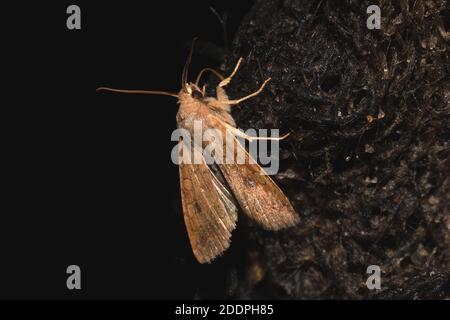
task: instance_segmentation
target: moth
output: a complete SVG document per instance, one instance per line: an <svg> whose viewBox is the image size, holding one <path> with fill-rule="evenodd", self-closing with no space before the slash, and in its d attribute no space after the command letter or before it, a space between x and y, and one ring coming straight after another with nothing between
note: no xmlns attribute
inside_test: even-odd
<svg viewBox="0 0 450 320"><path fill-rule="evenodd" d="M181 139L178 144L181 153L190 151L190 155L201 159L200 163L179 163L179 172L182 206L185 224L192 249L199 263L209 263L229 248L232 232L236 226L239 207L252 220L265 229L274 231L296 225L300 220L290 202L280 189L237 140L237 136L250 141L257 139L281 139L285 138L248 136L237 128L231 113L231 107L257 95L262 91L270 79L265 80L258 90L240 99L229 99L224 88L232 79L244 59L239 59L233 71L227 78L214 69L206 68L201 71L194 82L188 82L188 70L193 54L194 40L182 73L181 89L178 94L162 91L125 90L102 87L97 89L115 92L153 94L172 96L178 99L179 109L176 117L178 128L187 129L193 136L193 122L200 122L204 129L214 129L225 134L232 132L233 144L224 143L223 147L228 149L230 145L236 147L232 152L243 155L245 161L240 165L238 161L234 163L222 162L207 164L201 152L204 145L197 145L192 148L192 142ZM204 72L210 72L219 78L220 82L216 88L216 97L206 97L205 85L201 90L199 83Z"/></svg>

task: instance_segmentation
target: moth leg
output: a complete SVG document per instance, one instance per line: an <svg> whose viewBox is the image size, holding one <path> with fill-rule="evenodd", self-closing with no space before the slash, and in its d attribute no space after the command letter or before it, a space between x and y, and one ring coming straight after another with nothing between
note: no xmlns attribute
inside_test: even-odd
<svg viewBox="0 0 450 320"><path fill-rule="evenodd" d="M256 137L250 136L246 134L240 130L226 123L224 123L227 129L235 136L237 136L243 138L248 141L268 140L278 140L278 141L282 140L286 138L291 134L289 132L281 137Z"/></svg>
<svg viewBox="0 0 450 320"><path fill-rule="evenodd" d="M260 94L266 85L271 79L272 78L267 78L258 90L242 98L234 100L219 100L220 103L230 105L236 105L248 99L258 95L259 94Z"/></svg>
<svg viewBox="0 0 450 320"><path fill-rule="evenodd" d="M229 76L221 81L218 86L219 87L221 88L229 84L229 83L232 79L236 73L243 60L242 56L238 61L233 71L230 76Z"/></svg>
<svg viewBox="0 0 450 320"><path fill-rule="evenodd" d="M205 68L201 70L196 79L195 85L196 83L197 87L201 78L205 72L210 72L217 76L219 79L223 81L224 80L224 76L223 76L218 72L215 70L211 68Z"/></svg>

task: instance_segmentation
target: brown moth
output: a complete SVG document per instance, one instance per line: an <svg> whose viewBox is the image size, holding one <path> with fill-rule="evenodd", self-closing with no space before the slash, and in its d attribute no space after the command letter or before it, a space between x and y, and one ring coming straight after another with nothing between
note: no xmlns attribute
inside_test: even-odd
<svg viewBox="0 0 450 320"><path fill-rule="evenodd" d="M287 136L279 138L260 138L248 136L236 128L236 124L230 113L230 107L259 94L270 79L266 80L257 91L242 98L230 101L224 89L234 76L242 61L241 57L231 75L225 78L213 69L205 68L199 74L195 83L188 82L188 70L192 55L194 41L182 74L182 88L178 94L162 91L122 90L101 87L97 89L125 93L159 94L176 97L180 105L177 115L178 128L186 129L193 135L193 123L200 120L204 130L215 129L227 136L227 143L223 142L223 148L230 148L230 144L237 148L231 151L236 157L238 153L244 156L244 162L228 163L224 161L213 165L208 165L204 159L201 151L206 145L190 147L191 141L179 141L180 154L190 152L190 156L199 157L201 163L179 163L181 197L185 223L193 252L199 263L209 263L224 252L230 245L231 233L235 229L239 207L252 220L266 230L277 230L295 225L299 222L299 218L289 201L272 179L268 176L235 137L240 137L250 141L258 139L282 139ZM199 82L204 72L211 72L221 80L216 89L216 97L206 97L205 86L200 90ZM233 144L228 143L231 131Z"/></svg>

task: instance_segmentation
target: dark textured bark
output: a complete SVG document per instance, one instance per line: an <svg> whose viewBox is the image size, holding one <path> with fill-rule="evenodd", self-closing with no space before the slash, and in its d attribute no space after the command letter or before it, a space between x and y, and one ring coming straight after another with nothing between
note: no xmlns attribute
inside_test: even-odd
<svg viewBox="0 0 450 320"><path fill-rule="evenodd" d="M281 133L291 132L289 138L281 144L281 172L274 178L293 203L303 221L296 227L277 233L265 232L256 227L249 226L247 264L233 268L227 297L244 298L450 298L449 280L450 260L450 151L449 16L447 1L380 1L382 20L381 30L367 30L366 25L368 1L337 0L297 1L262 0L257 2L242 24L234 40L233 51L223 70L229 71L241 55L247 61L228 88L230 97L240 97L255 90L266 77L271 77L272 81L261 95L234 108L233 114L240 128L280 128ZM370 265L380 265L382 272L382 292L377 292L366 289L366 268Z"/></svg>

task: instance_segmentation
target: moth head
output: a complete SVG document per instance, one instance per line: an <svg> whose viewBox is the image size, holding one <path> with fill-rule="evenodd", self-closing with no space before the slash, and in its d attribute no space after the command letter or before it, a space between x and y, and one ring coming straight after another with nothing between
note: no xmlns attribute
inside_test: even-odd
<svg viewBox="0 0 450 320"><path fill-rule="evenodd" d="M185 89L186 93L190 95L192 98L197 99L203 99L204 97L204 90L202 90L194 83L186 83L185 85Z"/></svg>

